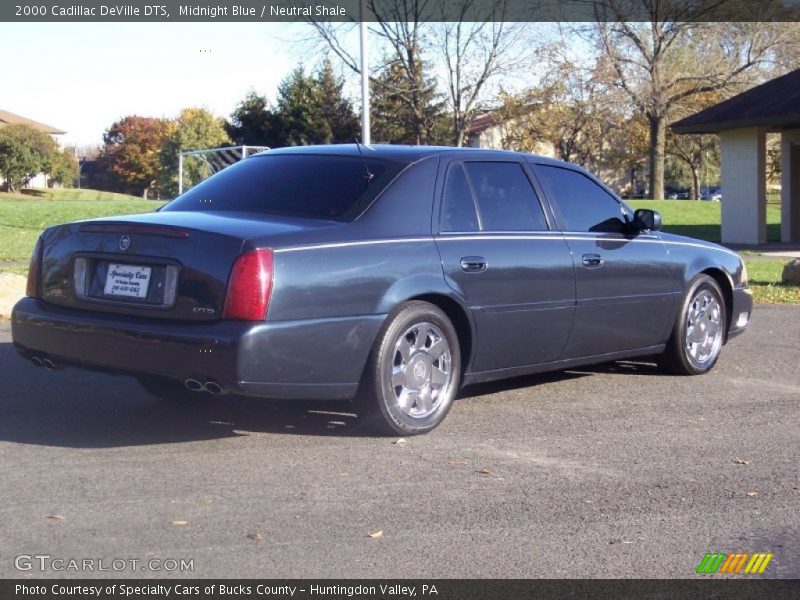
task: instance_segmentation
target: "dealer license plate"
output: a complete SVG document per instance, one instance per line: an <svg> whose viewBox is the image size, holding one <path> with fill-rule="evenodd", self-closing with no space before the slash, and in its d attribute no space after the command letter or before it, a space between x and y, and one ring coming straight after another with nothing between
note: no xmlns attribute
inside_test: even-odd
<svg viewBox="0 0 800 600"><path fill-rule="evenodd" d="M107 275L104 290L104 295L139 298L146 298L152 270L150 267L110 263L108 267Z"/></svg>

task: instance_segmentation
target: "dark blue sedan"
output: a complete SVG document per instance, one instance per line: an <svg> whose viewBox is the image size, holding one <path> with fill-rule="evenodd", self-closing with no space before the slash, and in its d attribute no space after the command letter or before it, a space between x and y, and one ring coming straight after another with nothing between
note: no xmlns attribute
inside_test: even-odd
<svg viewBox="0 0 800 600"><path fill-rule="evenodd" d="M403 435L428 432L443 421L460 387L468 384L624 358L657 355L665 370L684 375L703 374L713 367L726 340L746 329L753 301L739 255L713 244L661 232L658 212L631 209L591 174L569 163L519 153L448 148L341 145L273 150L249 158L215 175L152 214L84 221L52 227L42 233L32 257L27 295L12 311L13 340L20 354L51 370L66 365L135 375L147 391L164 399L201 392L276 398L353 399L367 422Z"/></svg>

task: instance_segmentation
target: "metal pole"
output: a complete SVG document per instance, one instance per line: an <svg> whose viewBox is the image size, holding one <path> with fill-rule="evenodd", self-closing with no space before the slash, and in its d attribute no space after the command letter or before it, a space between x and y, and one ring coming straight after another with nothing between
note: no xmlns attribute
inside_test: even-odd
<svg viewBox="0 0 800 600"><path fill-rule="evenodd" d="M81 189L81 166L82 168L81 162L78 156L77 147L77 143L73 148L74 158L77 164L78 168L78 172L77 185L78 189Z"/></svg>
<svg viewBox="0 0 800 600"><path fill-rule="evenodd" d="M179 196L183 191L183 155L180 151L179 154L178 177L178 188Z"/></svg>
<svg viewBox="0 0 800 600"><path fill-rule="evenodd" d="M362 125L362 143L369 146L371 141L370 130L370 107L368 62L367 24L365 20L366 14L366 0L360 0L360 42L361 64L361 81L362 113L361 117Z"/></svg>

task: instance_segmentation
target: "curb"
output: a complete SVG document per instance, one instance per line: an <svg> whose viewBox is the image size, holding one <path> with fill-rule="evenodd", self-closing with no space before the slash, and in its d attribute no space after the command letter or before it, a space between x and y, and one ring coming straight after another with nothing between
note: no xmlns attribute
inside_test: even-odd
<svg viewBox="0 0 800 600"><path fill-rule="evenodd" d="M0 320L6 321L10 319L13 306L20 299L25 296L26 284L26 277L17 274L9 273L0 273Z"/></svg>

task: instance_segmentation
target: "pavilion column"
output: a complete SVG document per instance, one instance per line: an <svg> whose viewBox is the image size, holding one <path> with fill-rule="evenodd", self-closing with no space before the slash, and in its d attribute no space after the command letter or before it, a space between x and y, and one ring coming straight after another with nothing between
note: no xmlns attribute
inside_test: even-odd
<svg viewBox="0 0 800 600"><path fill-rule="evenodd" d="M800 130L788 130L781 133L781 242L800 242Z"/></svg>
<svg viewBox="0 0 800 600"><path fill-rule="evenodd" d="M721 131L722 162L721 171L722 214L722 243L729 243L755 245L766 243L766 130L762 127L751 127L726 130Z"/></svg>

